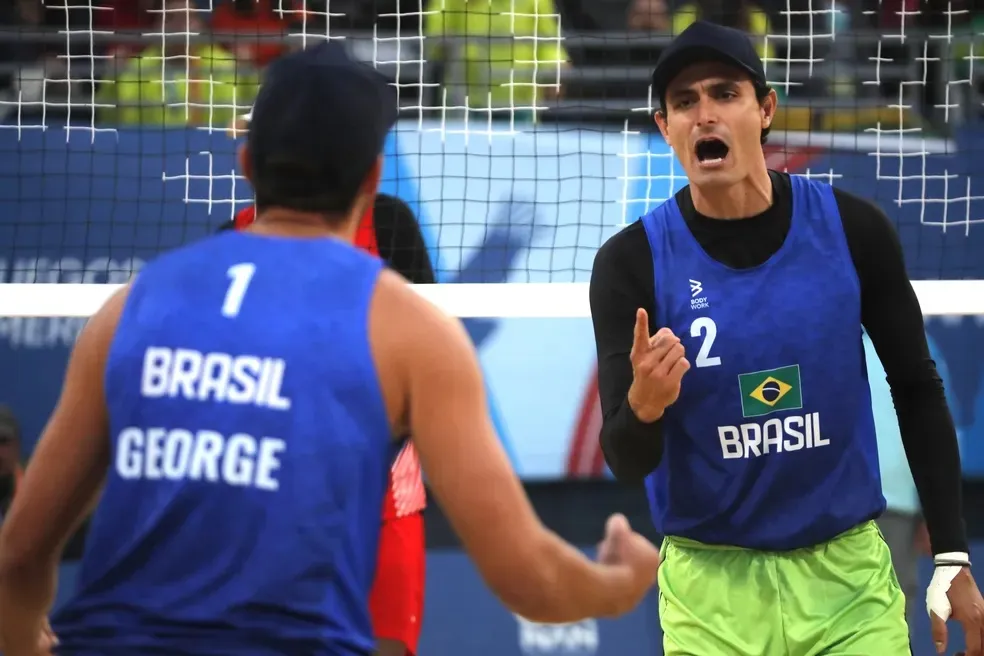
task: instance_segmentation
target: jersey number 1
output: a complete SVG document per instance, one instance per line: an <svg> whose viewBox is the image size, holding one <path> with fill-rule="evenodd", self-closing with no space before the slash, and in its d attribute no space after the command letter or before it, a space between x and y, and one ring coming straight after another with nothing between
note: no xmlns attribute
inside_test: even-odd
<svg viewBox="0 0 984 656"><path fill-rule="evenodd" d="M692 322L690 331L691 337L698 338L703 335L704 338L700 346L695 362L695 366L699 368L717 366L721 364L721 358L718 356L710 356L710 352L717 335L717 330L715 322L710 317L699 317Z"/></svg>
<svg viewBox="0 0 984 656"><path fill-rule="evenodd" d="M255 265L252 263L241 263L232 266L228 269L227 274L231 281L226 293L222 309L222 315L228 318L236 317L239 314L244 297L253 275L255 271Z"/></svg>

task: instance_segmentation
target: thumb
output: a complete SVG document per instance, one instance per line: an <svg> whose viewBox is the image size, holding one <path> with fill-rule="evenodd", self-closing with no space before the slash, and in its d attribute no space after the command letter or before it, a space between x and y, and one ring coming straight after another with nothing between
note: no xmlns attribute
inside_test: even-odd
<svg viewBox="0 0 984 656"><path fill-rule="evenodd" d="M645 309L639 308L636 314L636 319L634 329L634 335L632 352L636 353L642 353L648 350L649 346L649 326L648 315Z"/></svg>
<svg viewBox="0 0 984 656"><path fill-rule="evenodd" d="M624 542L623 533L625 533L628 522L622 515L614 514L606 521L604 537L598 548L597 559L599 562L610 565L619 562L621 548L620 543Z"/></svg>
<svg viewBox="0 0 984 656"><path fill-rule="evenodd" d="M946 624L942 618L934 612L930 612L931 630L933 640L937 653L944 654L947 644L948 638Z"/></svg>
<svg viewBox="0 0 984 656"><path fill-rule="evenodd" d="M610 541L614 546L623 542L626 537L631 534L631 528L627 519L624 515L617 513L609 517L606 523L606 540Z"/></svg>

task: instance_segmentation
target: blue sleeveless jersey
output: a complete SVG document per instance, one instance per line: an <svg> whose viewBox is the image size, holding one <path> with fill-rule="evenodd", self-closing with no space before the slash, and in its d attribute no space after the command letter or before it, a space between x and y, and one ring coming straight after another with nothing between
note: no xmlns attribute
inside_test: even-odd
<svg viewBox="0 0 984 656"><path fill-rule="evenodd" d="M791 227L782 247L763 265L738 271L712 259L696 241L673 198L643 218L654 261L657 323L680 336L692 367L683 377L679 399L664 412L664 456L658 468L647 478L646 485L655 525L662 534L762 550L784 550L819 544L883 511L873 418L863 350L859 284L831 186L792 175L793 207Z"/></svg>
<svg viewBox="0 0 984 656"><path fill-rule="evenodd" d="M75 596L53 621L65 653L280 654L344 655L372 653L373 639L367 601L374 574L384 495L395 449L368 339L369 305L381 266L380 261L336 240L273 238L229 232L166 254L145 267L132 286L110 352L105 381L111 433L111 461L103 497L91 523Z"/></svg>

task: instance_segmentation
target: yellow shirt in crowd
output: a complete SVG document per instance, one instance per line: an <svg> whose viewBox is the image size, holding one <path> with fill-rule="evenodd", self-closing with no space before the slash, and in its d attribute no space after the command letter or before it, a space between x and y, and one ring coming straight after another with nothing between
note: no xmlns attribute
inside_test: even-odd
<svg viewBox="0 0 984 656"><path fill-rule="evenodd" d="M152 46L126 62L117 76L102 83L97 99L98 105L109 105L98 110L101 121L124 125L209 126L224 130L233 120L251 106L258 89L257 75L241 71L233 55L219 46L197 47L189 57L165 59L160 46Z"/></svg>

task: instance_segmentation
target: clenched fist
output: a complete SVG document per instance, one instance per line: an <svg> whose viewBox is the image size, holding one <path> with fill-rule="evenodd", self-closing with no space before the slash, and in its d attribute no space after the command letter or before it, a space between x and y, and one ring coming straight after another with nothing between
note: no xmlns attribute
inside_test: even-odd
<svg viewBox="0 0 984 656"><path fill-rule="evenodd" d="M685 350L679 338L668 328L662 328L655 335L649 336L647 312L641 308L637 311L632 350L630 355L633 371L633 381L628 394L629 405L639 420L646 423L651 423L661 418L664 412L679 396L682 377L691 367L685 356Z"/></svg>
<svg viewBox="0 0 984 656"><path fill-rule="evenodd" d="M627 519L621 513L610 516L606 524L604 541L599 545L597 556L598 562L607 567L618 592L618 604L615 609L615 616L631 611L637 606L656 583L660 557L658 549L644 537L633 531Z"/></svg>

